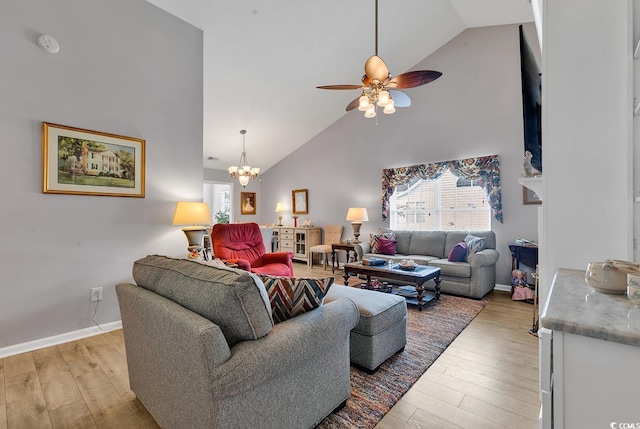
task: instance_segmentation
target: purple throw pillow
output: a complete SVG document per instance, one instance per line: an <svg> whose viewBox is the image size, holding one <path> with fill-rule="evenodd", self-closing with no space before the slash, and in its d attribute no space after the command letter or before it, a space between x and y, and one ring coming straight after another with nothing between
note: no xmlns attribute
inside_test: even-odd
<svg viewBox="0 0 640 429"><path fill-rule="evenodd" d="M454 246L449 253L448 257L448 261L453 262L465 262L467 255L467 248L466 243L463 241Z"/></svg>
<svg viewBox="0 0 640 429"><path fill-rule="evenodd" d="M388 255L396 255L396 247L397 241L388 238L380 237L378 241L378 253Z"/></svg>

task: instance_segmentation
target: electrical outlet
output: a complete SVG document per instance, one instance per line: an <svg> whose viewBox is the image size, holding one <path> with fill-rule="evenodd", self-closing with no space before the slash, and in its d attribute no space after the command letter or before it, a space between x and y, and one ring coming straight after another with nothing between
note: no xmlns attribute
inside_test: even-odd
<svg viewBox="0 0 640 429"><path fill-rule="evenodd" d="M100 301L103 300L103 288L101 287L91 288L91 300L92 302L96 301Z"/></svg>

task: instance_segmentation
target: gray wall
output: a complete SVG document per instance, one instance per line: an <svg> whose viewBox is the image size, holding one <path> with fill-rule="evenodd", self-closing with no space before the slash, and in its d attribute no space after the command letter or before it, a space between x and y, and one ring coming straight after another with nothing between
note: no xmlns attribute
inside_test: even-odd
<svg viewBox="0 0 640 429"><path fill-rule="evenodd" d="M492 227L497 237L497 247L501 254L497 270L497 282L503 284L510 284L510 256L507 243L519 237L537 240L537 206L523 206L522 201L522 188L516 181L522 174L523 137L518 30L517 25L467 29L414 68L443 71L443 76L433 83L406 91L412 99L413 105L392 115L379 114L377 126L375 119L365 119L360 111L352 111L261 176L260 208L263 222L272 222L272 213L278 200L291 204L291 189L305 188L309 190L309 217L315 225L343 224L347 235L352 235L352 228L345 219L348 207L367 207L370 221L362 225L362 237L389 223L381 220L381 172L385 168L495 154L501 157L504 225L493 219ZM336 109L341 109L357 95L353 92L319 91L316 97L334 97ZM527 36L532 49L540 56L533 24L526 24ZM285 215L285 224L292 224L291 218Z"/></svg>
<svg viewBox="0 0 640 429"><path fill-rule="evenodd" d="M120 320L114 286L117 282L131 280L132 261L151 253L185 255L187 243L184 234L171 223L176 200L202 200L202 32L143 0L3 0L0 18L0 132L3 150L3 167L0 171L2 199L0 214L0 258L2 265L0 272L0 348L95 326L91 321L95 306L90 300L90 288L104 287L104 299L97 310L97 322L104 323ZM146 139L146 198L105 197L41 194L41 130L43 121ZM42 32L54 36L62 46L57 55L47 54L36 45L37 38Z"/></svg>

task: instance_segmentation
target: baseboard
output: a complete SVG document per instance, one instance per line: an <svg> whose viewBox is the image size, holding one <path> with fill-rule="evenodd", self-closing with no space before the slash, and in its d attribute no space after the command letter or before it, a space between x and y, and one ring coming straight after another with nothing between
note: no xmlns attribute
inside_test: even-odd
<svg viewBox="0 0 640 429"><path fill-rule="evenodd" d="M0 358L11 356L35 350L60 344L100 334L110 331L122 328L122 323L120 320L101 325L70 332L49 337L32 341L14 345L3 348L0 348Z"/></svg>
<svg viewBox="0 0 640 429"><path fill-rule="evenodd" d="M511 292L511 286L509 285L497 284L496 282L494 289L495 290Z"/></svg>

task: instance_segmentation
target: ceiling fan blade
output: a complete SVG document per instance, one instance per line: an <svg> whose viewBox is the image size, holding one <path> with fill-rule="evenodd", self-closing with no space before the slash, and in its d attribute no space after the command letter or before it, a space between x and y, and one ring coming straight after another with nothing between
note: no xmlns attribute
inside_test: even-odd
<svg viewBox="0 0 640 429"><path fill-rule="evenodd" d="M392 89L387 90L390 94L394 102L395 107L410 107L411 105L411 100L409 96L405 93L401 91Z"/></svg>
<svg viewBox="0 0 640 429"><path fill-rule="evenodd" d="M383 83L389 76L389 71L384 61L378 56L374 55L367 60L365 64L365 75L362 80L365 86L369 86L370 82L373 80L377 80Z"/></svg>
<svg viewBox="0 0 640 429"><path fill-rule="evenodd" d="M360 85L345 84L343 85L331 85L319 86L315 87L318 89L339 90L345 90L360 89L364 88Z"/></svg>
<svg viewBox="0 0 640 429"><path fill-rule="evenodd" d="M358 107L359 105L359 97L350 102L347 106L346 109L346 111L350 111Z"/></svg>
<svg viewBox="0 0 640 429"><path fill-rule="evenodd" d="M429 70L421 70L419 71L412 71L404 73L393 78L388 84L389 87L401 89L402 88L411 88L423 85L431 82L439 78L442 74L441 72Z"/></svg>

